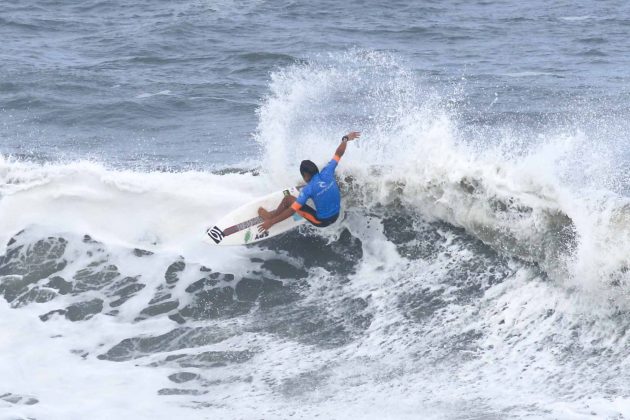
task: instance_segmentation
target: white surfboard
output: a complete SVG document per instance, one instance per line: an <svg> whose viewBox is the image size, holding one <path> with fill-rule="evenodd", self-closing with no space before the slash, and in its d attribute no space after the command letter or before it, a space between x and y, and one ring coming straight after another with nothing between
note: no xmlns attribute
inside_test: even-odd
<svg viewBox="0 0 630 420"><path fill-rule="evenodd" d="M242 245L254 243L281 234L298 226L307 221L296 213L292 216L274 225L267 231L259 232L258 227L263 222L262 218L258 215L258 208L262 207L270 211L275 210L285 195L292 195L296 197L300 194L297 187L292 187L287 189L275 192L246 204L233 211L221 219L212 227L206 228L205 241L213 245Z"/></svg>

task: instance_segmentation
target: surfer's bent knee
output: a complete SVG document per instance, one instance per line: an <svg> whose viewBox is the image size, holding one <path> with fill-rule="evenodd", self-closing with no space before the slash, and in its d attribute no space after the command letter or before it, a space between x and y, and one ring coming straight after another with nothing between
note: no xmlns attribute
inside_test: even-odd
<svg viewBox="0 0 630 420"><path fill-rule="evenodd" d="M296 199L297 198L291 195L288 195L283 198L283 204L287 205L288 206L295 202Z"/></svg>

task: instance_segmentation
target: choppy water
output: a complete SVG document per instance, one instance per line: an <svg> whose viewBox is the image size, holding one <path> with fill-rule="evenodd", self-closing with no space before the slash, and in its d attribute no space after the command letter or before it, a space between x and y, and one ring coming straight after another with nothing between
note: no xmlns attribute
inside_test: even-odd
<svg viewBox="0 0 630 420"><path fill-rule="evenodd" d="M629 55L630 10L625 2L506 2L317 2L99 2L14 1L0 3L0 294L0 412L3 418L240 418L467 418L621 419L630 415L628 361L630 234ZM330 229L314 231L306 227L251 247L214 249L201 242L202 230L230 209L298 180L297 166L304 157L325 163L343 132L362 130L362 140L351 145L338 170L346 216Z"/></svg>

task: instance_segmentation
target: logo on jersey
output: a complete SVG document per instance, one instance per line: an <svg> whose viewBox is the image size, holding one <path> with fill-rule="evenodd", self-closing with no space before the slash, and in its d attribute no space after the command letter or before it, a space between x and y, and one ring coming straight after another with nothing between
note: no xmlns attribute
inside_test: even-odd
<svg viewBox="0 0 630 420"><path fill-rule="evenodd" d="M327 183L326 182L320 181L318 184L320 188L325 188L327 187Z"/></svg>

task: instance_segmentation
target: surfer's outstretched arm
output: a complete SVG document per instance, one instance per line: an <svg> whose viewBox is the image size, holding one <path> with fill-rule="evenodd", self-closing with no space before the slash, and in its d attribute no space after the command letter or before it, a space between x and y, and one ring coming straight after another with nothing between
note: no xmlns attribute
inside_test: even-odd
<svg viewBox="0 0 630 420"><path fill-rule="evenodd" d="M350 141L354 140L360 137L360 132L359 132L354 131L349 133L342 137L342 141L341 143L336 150L335 155L337 157L341 158L345 152L346 150L347 142Z"/></svg>

